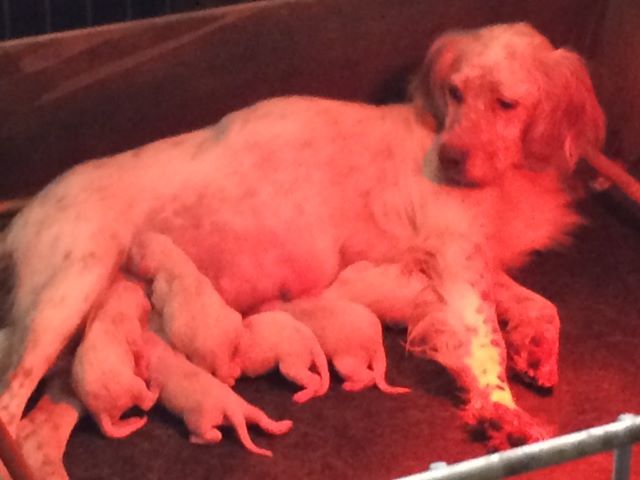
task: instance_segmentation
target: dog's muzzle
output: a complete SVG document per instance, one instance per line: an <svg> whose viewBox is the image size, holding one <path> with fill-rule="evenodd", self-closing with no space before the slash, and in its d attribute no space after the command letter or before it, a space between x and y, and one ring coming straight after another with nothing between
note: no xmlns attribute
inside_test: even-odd
<svg viewBox="0 0 640 480"><path fill-rule="evenodd" d="M438 158L440 173L440 178L443 183L452 186L471 188L479 186L476 182L468 178L467 169L467 165L469 156L469 152L467 149L443 142L440 146L438 152Z"/></svg>

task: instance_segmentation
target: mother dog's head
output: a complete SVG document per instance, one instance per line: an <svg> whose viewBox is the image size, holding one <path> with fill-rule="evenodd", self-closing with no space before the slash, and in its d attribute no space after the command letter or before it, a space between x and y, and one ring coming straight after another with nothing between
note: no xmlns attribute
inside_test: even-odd
<svg viewBox="0 0 640 480"><path fill-rule="evenodd" d="M605 119L595 95L589 74L581 58L575 53L565 49L557 49L543 36L527 23L493 25L476 30L448 32L438 38L428 52L426 59L412 86L414 101L433 115L439 130L437 153L439 178L446 183L463 186L489 185L514 169L537 171L553 170L562 174L571 172L580 158L601 149L604 137Z"/></svg>

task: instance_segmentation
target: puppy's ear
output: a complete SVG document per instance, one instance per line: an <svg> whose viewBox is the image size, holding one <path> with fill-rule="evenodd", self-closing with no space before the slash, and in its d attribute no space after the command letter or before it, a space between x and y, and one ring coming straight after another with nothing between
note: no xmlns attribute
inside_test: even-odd
<svg viewBox="0 0 640 480"><path fill-rule="evenodd" d="M410 96L415 106L423 113L433 115L439 129L443 126L447 109L446 95L447 81L462 52L462 45L466 36L464 32L458 31L452 31L442 35L436 40L428 51L425 60L412 80L409 89Z"/></svg>
<svg viewBox="0 0 640 480"><path fill-rule="evenodd" d="M557 167L568 173L572 172L579 159L601 150L605 134L605 120L604 115L596 97L588 71L581 57L575 53L565 49L558 49L549 53L540 69L540 88L537 105L534 109L525 133L524 142L526 156L535 162L555 162Z"/></svg>

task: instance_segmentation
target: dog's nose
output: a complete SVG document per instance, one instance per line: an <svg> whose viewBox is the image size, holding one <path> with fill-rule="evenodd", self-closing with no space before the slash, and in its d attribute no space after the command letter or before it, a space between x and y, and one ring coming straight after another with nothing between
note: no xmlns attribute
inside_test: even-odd
<svg viewBox="0 0 640 480"><path fill-rule="evenodd" d="M466 165L469 154L468 150L465 149L458 146L446 143L442 143L439 148L438 157L441 166L444 172L456 176L460 176L464 175L466 169Z"/></svg>

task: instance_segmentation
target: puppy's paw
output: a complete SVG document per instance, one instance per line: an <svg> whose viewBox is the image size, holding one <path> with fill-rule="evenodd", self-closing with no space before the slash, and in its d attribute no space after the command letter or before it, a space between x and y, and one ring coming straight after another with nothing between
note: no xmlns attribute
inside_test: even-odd
<svg viewBox="0 0 640 480"><path fill-rule="evenodd" d="M292 398L295 403L301 404L306 402L312 398L316 396L316 391L310 388L306 388L294 394Z"/></svg>
<svg viewBox="0 0 640 480"><path fill-rule="evenodd" d="M293 421L286 419L288 420L282 420L274 422L269 428L268 432L274 435L282 435L289 432L293 426Z"/></svg>
<svg viewBox="0 0 640 480"><path fill-rule="evenodd" d="M345 381L342 385L342 390L349 392L358 392L368 388L373 385L373 382L350 381Z"/></svg>
<svg viewBox="0 0 640 480"><path fill-rule="evenodd" d="M215 375L218 380L231 387L233 387L238 379L242 374L242 369L238 364L234 362L230 362L225 368L218 368Z"/></svg>
<svg viewBox="0 0 640 480"><path fill-rule="evenodd" d="M221 432L215 427L212 427L207 430L202 432L199 434L192 432L190 435L189 440L191 444L205 445L214 444L220 442L222 438Z"/></svg>

